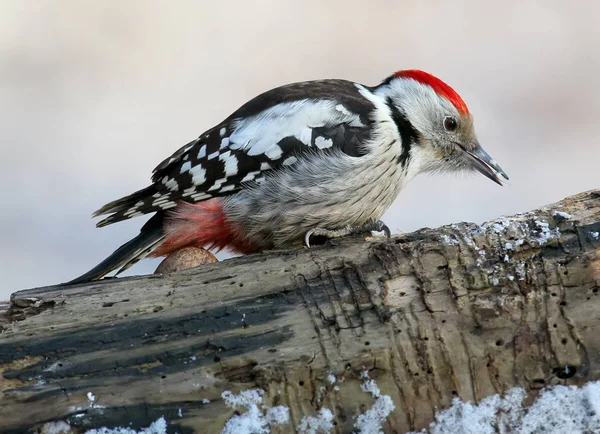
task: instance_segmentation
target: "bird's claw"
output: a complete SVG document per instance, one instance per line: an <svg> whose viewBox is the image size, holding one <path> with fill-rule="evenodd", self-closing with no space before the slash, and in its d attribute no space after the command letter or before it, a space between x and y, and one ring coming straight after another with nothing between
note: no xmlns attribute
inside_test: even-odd
<svg viewBox="0 0 600 434"><path fill-rule="evenodd" d="M365 225L361 227L365 230L369 230L377 232L383 232L387 238L391 238L391 231L387 225L382 221L378 219L374 219L369 222Z"/></svg>
<svg viewBox="0 0 600 434"><path fill-rule="evenodd" d="M336 238L358 233L374 231L379 232L383 232L387 238L391 238L391 232L388 226L379 219L373 219L361 226L354 227L350 226L337 230L331 230L320 228L314 228L306 232L304 241L306 246L310 249L310 240L312 236L324 236L328 238Z"/></svg>
<svg viewBox="0 0 600 434"><path fill-rule="evenodd" d="M311 248L310 241L311 236L323 236L329 238L337 238L345 236L354 233L352 227L349 226L338 230L330 230L322 228L314 228L308 231L305 236L305 243L308 248Z"/></svg>
<svg viewBox="0 0 600 434"><path fill-rule="evenodd" d="M304 242L305 240L305 245L309 248L311 247L310 243L310 239L313 234L315 233L316 229L312 229L306 232Z"/></svg>

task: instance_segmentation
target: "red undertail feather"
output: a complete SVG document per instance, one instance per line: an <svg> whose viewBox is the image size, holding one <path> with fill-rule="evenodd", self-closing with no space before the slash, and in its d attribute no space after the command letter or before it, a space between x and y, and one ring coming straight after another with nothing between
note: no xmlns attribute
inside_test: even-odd
<svg viewBox="0 0 600 434"><path fill-rule="evenodd" d="M226 249L234 253L248 254L256 250L244 240L239 231L225 217L221 200L216 198L194 204L182 202L170 213L165 224L165 241L150 255L155 257L164 256L186 247L202 247L208 249Z"/></svg>
<svg viewBox="0 0 600 434"><path fill-rule="evenodd" d="M455 90L447 84L438 78L422 70L404 70L402 71L398 71L393 75L397 77L410 78L418 82L431 86L437 94L447 99L463 114L470 114L467 105Z"/></svg>

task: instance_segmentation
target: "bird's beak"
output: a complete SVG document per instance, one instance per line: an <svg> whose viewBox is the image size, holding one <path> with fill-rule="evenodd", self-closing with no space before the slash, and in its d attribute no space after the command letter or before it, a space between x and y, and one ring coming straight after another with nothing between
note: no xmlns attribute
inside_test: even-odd
<svg viewBox="0 0 600 434"><path fill-rule="evenodd" d="M502 182L499 176L500 175L506 180L510 179L490 155L486 153L480 145L478 145L472 150L467 150L464 146L459 143L456 143L463 152L463 154L466 160L472 167L474 169L478 171L486 177L502 186Z"/></svg>

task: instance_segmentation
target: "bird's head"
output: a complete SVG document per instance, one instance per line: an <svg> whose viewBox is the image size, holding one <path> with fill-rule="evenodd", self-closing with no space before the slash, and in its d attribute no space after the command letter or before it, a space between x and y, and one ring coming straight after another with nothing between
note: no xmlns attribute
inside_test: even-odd
<svg viewBox="0 0 600 434"><path fill-rule="evenodd" d="M376 92L385 97L390 108L392 117L398 126L402 140L411 142L407 155L407 170L413 174L426 171L444 171L475 170L502 186L501 176L507 180L507 176L501 168L480 146L475 133L473 119L463 99L447 84L430 74L419 70L405 70L397 72L378 86Z"/></svg>

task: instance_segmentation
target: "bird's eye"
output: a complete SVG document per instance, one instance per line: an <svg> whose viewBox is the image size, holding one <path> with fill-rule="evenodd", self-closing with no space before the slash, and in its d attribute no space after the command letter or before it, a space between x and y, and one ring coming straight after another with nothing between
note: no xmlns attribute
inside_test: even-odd
<svg viewBox="0 0 600 434"><path fill-rule="evenodd" d="M456 130L458 125L458 124L455 118L449 116L444 118L444 127L447 131L452 132Z"/></svg>

